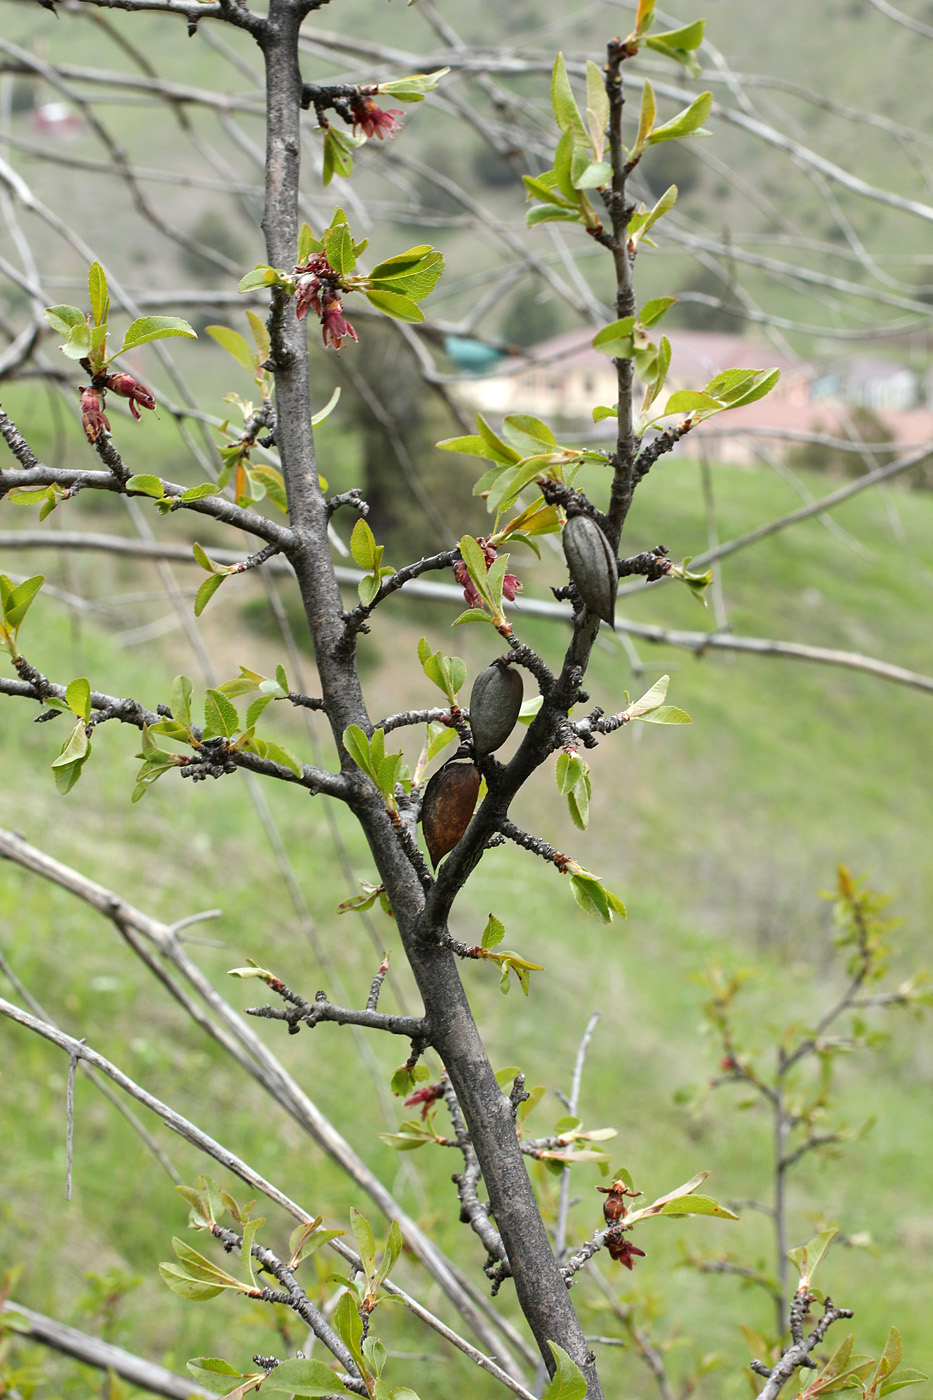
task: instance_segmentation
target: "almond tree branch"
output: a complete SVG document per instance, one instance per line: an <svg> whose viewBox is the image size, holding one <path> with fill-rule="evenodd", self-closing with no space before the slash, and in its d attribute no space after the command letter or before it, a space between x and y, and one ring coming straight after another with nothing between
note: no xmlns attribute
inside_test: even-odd
<svg viewBox="0 0 933 1400"><path fill-rule="evenodd" d="M175 1400L185 1400L192 1395L208 1400L212 1394L188 1377L180 1376L159 1365L25 1306L11 1298L0 1304L0 1330L5 1316L16 1325L16 1335L27 1337L87 1365L105 1372L113 1371L134 1387Z"/></svg>

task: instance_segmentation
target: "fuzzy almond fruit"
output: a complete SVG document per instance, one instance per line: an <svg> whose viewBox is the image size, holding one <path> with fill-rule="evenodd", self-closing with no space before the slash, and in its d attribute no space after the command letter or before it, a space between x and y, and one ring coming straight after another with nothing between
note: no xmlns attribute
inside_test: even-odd
<svg viewBox="0 0 933 1400"><path fill-rule="evenodd" d="M449 763L431 778L425 790L421 813L422 827L429 855L435 869L440 859L458 844L472 818L481 781L479 770L471 763Z"/></svg>
<svg viewBox="0 0 933 1400"><path fill-rule="evenodd" d="M502 745L512 732L517 721L523 698L523 686L520 673L515 666L503 666L495 661L478 674L472 688L469 707L470 723L474 741L474 750L477 758L492 753Z"/></svg>
<svg viewBox="0 0 933 1400"><path fill-rule="evenodd" d="M567 520L562 533L564 551L572 580L587 607L613 627L614 613L618 583L618 564L614 553L604 533L591 517L584 515L574 515Z"/></svg>

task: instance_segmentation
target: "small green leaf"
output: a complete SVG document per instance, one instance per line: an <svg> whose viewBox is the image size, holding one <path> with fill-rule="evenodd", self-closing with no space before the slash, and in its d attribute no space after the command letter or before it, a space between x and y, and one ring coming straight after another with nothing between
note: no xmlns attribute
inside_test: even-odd
<svg viewBox="0 0 933 1400"><path fill-rule="evenodd" d="M205 695L204 715L206 736L230 738L237 732L240 726L237 711L229 699L219 689L208 689Z"/></svg>
<svg viewBox="0 0 933 1400"><path fill-rule="evenodd" d="M195 601L194 610L195 616L200 616L213 595L218 590L224 579L225 575L213 575L202 582L197 591Z"/></svg>
<svg viewBox="0 0 933 1400"><path fill-rule="evenodd" d="M592 342L593 348L603 353L609 354L616 358L630 358L634 352L634 346L632 335L636 325L636 316L629 316L618 320L600 330Z"/></svg>
<svg viewBox="0 0 933 1400"><path fill-rule="evenodd" d="M163 1263L159 1265L159 1273L164 1283L177 1295L188 1301L206 1301L219 1295L223 1290L222 1286L213 1285L191 1278L175 1265Z"/></svg>
<svg viewBox="0 0 933 1400"><path fill-rule="evenodd" d="M120 354L139 345L164 338L175 337L197 338L196 333L186 320L178 317L146 316L134 321L127 330L122 347L116 354Z"/></svg>
<svg viewBox="0 0 933 1400"><path fill-rule="evenodd" d="M407 76L380 84L378 88L379 93L386 94L407 103L421 101L427 92L434 90L440 79L450 71L450 67L444 67L430 73Z"/></svg>
<svg viewBox="0 0 933 1400"><path fill-rule="evenodd" d="M694 135L709 134L702 131L702 124L709 114L712 103L712 93L706 92L697 97L690 105L669 121L653 129L646 142L650 146L667 140L682 139Z"/></svg>
<svg viewBox="0 0 933 1400"><path fill-rule="evenodd" d="M552 105L556 122L561 131L565 133L572 132L585 138L585 129L567 76L563 53L557 53L552 73L551 94Z"/></svg>
<svg viewBox="0 0 933 1400"><path fill-rule="evenodd" d="M85 315L79 308L63 304L44 309L44 315L54 329L67 337L75 327L86 326L86 320Z"/></svg>
<svg viewBox="0 0 933 1400"><path fill-rule="evenodd" d="M70 681L66 690L66 703L73 713L86 724L89 720L91 715L91 696L89 682L85 677Z"/></svg>
<svg viewBox="0 0 933 1400"><path fill-rule="evenodd" d="M160 478L154 475L143 474L131 476L126 483L127 490L159 499L165 496L164 485Z"/></svg>
<svg viewBox="0 0 933 1400"><path fill-rule="evenodd" d="M5 585L2 589L2 609L3 619L7 626L15 631L21 624L32 602L45 581L45 576L32 576L14 586L9 578L5 575L0 578Z"/></svg>
<svg viewBox="0 0 933 1400"><path fill-rule="evenodd" d="M100 326L106 322L109 305L108 293L106 277L100 263L95 261L90 265L88 282L90 303L95 325Z"/></svg>
<svg viewBox="0 0 933 1400"><path fill-rule="evenodd" d="M206 332L252 375L256 375L258 371L259 359L257 353L252 350L243 336L231 328L221 325L210 325L205 327Z"/></svg>
<svg viewBox="0 0 933 1400"><path fill-rule="evenodd" d="M587 1382L581 1370L565 1350L551 1340L547 1342L557 1364L555 1372L542 1396L542 1400L584 1400L587 1390Z"/></svg>
<svg viewBox="0 0 933 1400"><path fill-rule="evenodd" d="M366 297L372 306L392 318L407 322L419 323L424 321L424 315L419 306L409 298L392 291L373 288L365 290Z"/></svg>
<svg viewBox="0 0 933 1400"><path fill-rule="evenodd" d="M241 294L258 287L292 283L293 279L285 272L267 265L258 265L240 280L237 291Z"/></svg>
<svg viewBox="0 0 933 1400"><path fill-rule="evenodd" d="M90 743L86 734L85 723L82 718L74 727L63 744L59 756L52 764L53 769L60 768L65 768L76 762L85 758L90 751Z"/></svg>
<svg viewBox="0 0 933 1400"><path fill-rule="evenodd" d="M372 1229L367 1220L359 1211L351 1207L350 1214L351 1228L367 1279L371 1279L375 1268L375 1260L376 1248L374 1235Z"/></svg>
<svg viewBox="0 0 933 1400"><path fill-rule="evenodd" d="M303 775L303 766L298 758L282 746L268 741L265 746L266 750L265 756L271 761L289 769L299 780Z"/></svg>
<svg viewBox="0 0 933 1400"><path fill-rule="evenodd" d="M350 545L351 554L356 564L363 570L370 570L379 562L377 558L375 541L372 531L364 518L359 518L354 526L351 536Z"/></svg>
<svg viewBox="0 0 933 1400"><path fill-rule="evenodd" d="M481 939L481 947L488 950L495 947L504 939L505 929L504 924L492 914L490 914Z"/></svg>
<svg viewBox="0 0 933 1400"><path fill-rule="evenodd" d="M283 1361L271 1371L263 1382L263 1390L280 1391L303 1397L314 1397L331 1396L342 1393L339 1373L332 1370L322 1361L304 1358L291 1358Z"/></svg>

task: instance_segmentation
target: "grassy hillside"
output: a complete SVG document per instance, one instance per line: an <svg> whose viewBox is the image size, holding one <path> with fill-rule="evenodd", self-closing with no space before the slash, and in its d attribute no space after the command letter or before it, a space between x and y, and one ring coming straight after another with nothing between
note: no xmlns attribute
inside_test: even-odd
<svg viewBox="0 0 933 1400"><path fill-rule="evenodd" d="M548 773L539 774L514 815L602 876L628 903L629 921L605 929L579 912L557 874L518 854L490 852L455 918L454 934L475 942L490 909L505 921L509 946L545 966L528 997L499 995L493 975L476 966L467 981L496 1064L519 1064L550 1091L535 1114L542 1133L564 1112L552 1091L568 1087L576 1044L592 1011L603 1013L588 1058L580 1110L588 1125L619 1128L611 1154L651 1193L707 1168L720 1198L741 1201L768 1191L767 1124L722 1098L685 1107L673 1095L715 1075L719 1054L703 1040L699 977L711 962L753 969L747 1032L763 1048L786 1021L805 1022L838 993L827 907L818 898L840 860L868 873L907 919L891 958L895 980L924 960L931 877L929 861L928 697L860 675L781 661L639 649L646 672L636 677L618 642L607 636L591 669L591 698L609 711L667 670L671 700L692 714L692 728L630 727L595 751L592 823L585 836L572 827ZM250 955L307 994L324 985L334 997L364 998L381 946L394 944L393 928L380 916L371 937L334 908L354 890L335 862L325 804L278 788L267 794L314 926L296 918L241 778L189 788L169 775L136 807L129 806L136 742L105 725L78 789L58 798L47 767L61 739L8 702L0 732L4 774L0 821L168 921L220 905L222 919L193 928L191 950L215 980ZM74 1202L62 1205L64 1063L60 1055L5 1023L0 1026L7 1258L26 1266L16 1292L29 1303L95 1329L102 1284L76 1291L76 1277L115 1269L143 1279L118 1309L111 1336L180 1368L187 1356L277 1350L270 1320L226 1302L184 1308L153 1276L184 1216L169 1182L110 1108L79 1083ZM112 928L17 869L0 869L0 920L10 966L57 1019L250 1160L293 1195L338 1224L356 1196L277 1113L270 1116L164 994L149 984ZM794 1239L830 1222L873 1243L830 1264L824 1285L856 1310L859 1344L880 1346L891 1320L901 1328L910 1365L933 1367L921 1278L933 1222L927 1201L929 1029L893 1019L891 1044L876 1057L854 1057L842 1076L844 1118L855 1125L877 1114L873 1135L797 1176L792 1197ZM852 544L813 521L725 562L722 575L729 620L739 631L856 649L929 672L931 500L900 491L857 498L836 516ZM705 1394L740 1394L734 1366L748 1356L735 1325L767 1326L769 1307L728 1280L674 1268L682 1250L732 1250L767 1268L771 1249L760 1216L746 1212L740 1225L662 1221L640 1241L649 1256L613 1287L658 1313L659 1334L674 1326L729 1362L705 1381ZM349 1032L327 1027L291 1040L266 1022L260 1031L409 1208L476 1269L478 1252L454 1221L446 1159L393 1155L375 1136L406 1115L397 1105L382 1113L376 1085ZM75 592L132 594L122 612L79 623L52 597L36 603L28 653L40 668L90 676L99 687L161 700L176 669L197 673L180 640L121 647L120 629L166 611L137 598L156 582L104 557L53 564L50 580ZM452 609L400 602L364 645L365 678L382 712L425 701L413 660L420 634L464 655L473 674L496 651L481 627L447 631ZM648 478L626 534L633 550L664 538L678 556L703 546L697 466L666 458ZM284 656L252 576L227 587L204 617L222 676L242 663L267 672ZM714 471L719 537L728 538L796 503L788 484L766 472ZM625 615L694 628L710 619L674 588L650 588L623 602ZM436 1358L408 1376L426 1399L449 1391L458 1371L432 1342L402 1329L395 1345ZM577 1183L571 1235L583 1239L599 1220L592 1168ZM556 661L560 624L526 623L518 613L518 631ZM310 758L313 741L294 716L274 716L283 741ZM365 850L337 813L351 871L361 879L373 874ZM611 1384L645 1384L635 1360L615 1352L606 1362ZM161 1133L162 1142L188 1181L205 1165ZM372 1045L382 1098L398 1049ZM412 1005L411 987L394 963L385 999ZM534 593L544 584L524 558L514 561ZM230 983L226 993L240 1006L254 1003L248 987ZM692 1365L690 1348L673 1350L674 1374ZM28 572L39 562L17 555L3 567ZM543 1199L553 1198L554 1178L538 1176ZM605 1316L592 1314L592 1331L613 1331ZM57 1389L79 1393L67 1367ZM891 538L895 512L906 540Z"/></svg>

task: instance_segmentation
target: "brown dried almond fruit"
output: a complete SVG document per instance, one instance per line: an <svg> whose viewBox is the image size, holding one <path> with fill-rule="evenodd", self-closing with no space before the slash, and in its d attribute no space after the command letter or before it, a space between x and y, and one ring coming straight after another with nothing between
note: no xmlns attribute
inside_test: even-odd
<svg viewBox="0 0 933 1400"><path fill-rule="evenodd" d="M479 673L473 685L470 698L469 713L476 757L492 753L502 745L515 727L523 699L523 686L521 676L516 667L494 662Z"/></svg>
<svg viewBox="0 0 933 1400"><path fill-rule="evenodd" d="M430 778L424 794L421 812L422 827L429 855L435 868L440 860L458 844L472 818L481 782L480 772L473 763L449 763Z"/></svg>
<svg viewBox="0 0 933 1400"><path fill-rule="evenodd" d="M562 533L564 551L572 580L587 607L613 627L614 613L618 581L618 566L615 554L602 530L591 517L580 514L568 518Z"/></svg>

